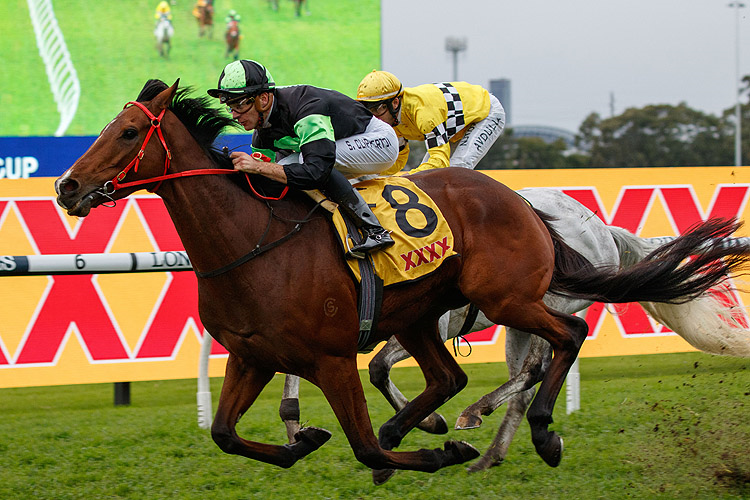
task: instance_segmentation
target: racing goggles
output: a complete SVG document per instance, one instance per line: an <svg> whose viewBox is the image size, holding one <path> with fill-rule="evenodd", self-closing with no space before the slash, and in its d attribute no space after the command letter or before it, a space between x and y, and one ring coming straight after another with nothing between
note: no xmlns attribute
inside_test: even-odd
<svg viewBox="0 0 750 500"><path fill-rule="evenodd" d="M246 112L251 108L255 101L255 97L244 97L240 98L225 102L226 106L228 112L233 113L242 114Z"/></svg>
<svg viewBox="0 0 750 500"><path fill-rule="evenodd" d="M389 107L390 100L382 100L384 101L366 102L362 102L365 106L375 117L379 117L385 114L385 112L390 110Z"/></svg>

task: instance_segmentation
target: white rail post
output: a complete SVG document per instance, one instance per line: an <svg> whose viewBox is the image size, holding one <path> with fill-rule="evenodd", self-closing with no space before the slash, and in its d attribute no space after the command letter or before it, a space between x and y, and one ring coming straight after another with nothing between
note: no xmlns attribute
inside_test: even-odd
<svg viewBox="0 0 750 500"><path fill-rule="evenodd" d="M579 358L576 358L567 376L566 383L566 413L570 414L576 411L580 410L580 381L579 362Z"/></svg>
<svg viewBox="0 0 750 500"><path fill-rule="evenodd" d="M213 338L204 328L199 360L198 388L197 397L198 419L198 426L203 429L210 429L212 422L212 405L210 383L208 373L208 366Z"/></svg>
<svg viewBox="0 0 750 500"><path fill-rule="evenodd" d="M570 414L576 411L580 410L580 382L579 357L577 357L574 362L569 371L566 380L566 414ZM575 314L584 319L587 309L582 310Z"/></svg>

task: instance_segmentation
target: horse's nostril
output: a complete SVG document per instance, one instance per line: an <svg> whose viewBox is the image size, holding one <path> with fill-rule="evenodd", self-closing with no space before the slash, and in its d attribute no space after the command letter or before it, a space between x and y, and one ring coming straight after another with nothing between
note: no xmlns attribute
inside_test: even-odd
<svg viewBox="0 0 750 500"><path fill-rule="evenodd" d="M62 182L61 184L61 188L63 192L70 193L76 191L78 187L78 183L75 181L69 179L67 180Z"/></svg>

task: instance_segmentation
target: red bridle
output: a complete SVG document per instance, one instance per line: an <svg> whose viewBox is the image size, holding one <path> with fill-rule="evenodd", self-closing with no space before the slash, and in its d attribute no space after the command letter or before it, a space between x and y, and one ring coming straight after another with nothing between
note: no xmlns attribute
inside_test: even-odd
<svg viewBox="0 0 750 500"><path fill-rule="evenodd" d="M133 105L142 110L151 121L151 126L137 155L120 173L104 185L104 192L109 196L118 189L157 182L156 186L148 191L156 192L164 180L188 176L237 173L237 170L219 169L200 169L168 174L172 156L161 130L161 121L167 109L162 110L157 118L146 106L139 102L131 101L126 104L123 109ZM127 182L122 182L132 168L137 173L139 164L144 155L148 143L155 130L166 153L164 172L161 176ZM285 196L288 191L287 185L278 197L267 197L259 194L253 187L246 173L248 184L255 195L265 200L279 200ZM252 157L266 161L271 160L260 153L253 153Z"/></svg>

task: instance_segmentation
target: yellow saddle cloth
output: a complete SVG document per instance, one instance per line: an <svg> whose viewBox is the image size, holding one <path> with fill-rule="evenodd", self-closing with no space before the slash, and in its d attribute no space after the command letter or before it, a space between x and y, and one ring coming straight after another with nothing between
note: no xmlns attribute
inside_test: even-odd
<svg viewBox="0 0 750 500"><path fill-rule="evenodd" d="M369 180L358 183L355 187L371 207L383 227L390 231L395 244L385 249L370 254L377 274L383 281L384 286L418 279L436 270L447 258L457 254L454 250L454 237L440 210L431 198L406 177L389 177ZM348 237L344 221L338 210L334 213L333 220L340 240L345 249L351 248L352 244ZM349 258L347 261L354 276L361 282L358 260Z"/></svg>

